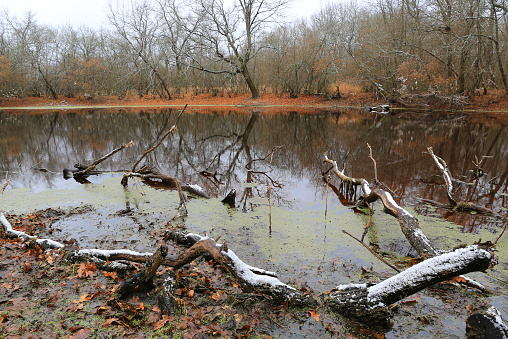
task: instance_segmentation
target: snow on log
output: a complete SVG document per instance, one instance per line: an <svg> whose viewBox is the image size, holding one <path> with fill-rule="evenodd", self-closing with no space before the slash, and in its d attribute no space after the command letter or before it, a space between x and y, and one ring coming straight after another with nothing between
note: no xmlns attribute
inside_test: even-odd
<svg viewBox="0 0 508 339"><path fill-rule="evenodd" d="M491 253L492 249L488 244L483 245L473 245L433 257L413 266L402 272L375 285L358 284L340 285L328 295L327 302L333 309L342 314L352 316L366 320L376 319L382 320L389 316L388 306L406 297L435 284L469 272L483 271L497 264L497 258Z"/></svg>
<svg viewBox="0 0 508 339"><path fill-rule="evenodd" d="M49 239L42 239L35 236L28 235L27 233L20 231L14 230L11 224L6 218L3 213L0 213L0 223L4 227L6 235L11 238L20 238L26 241L34 242L42 248L48 248L59 249L65 247L62 243Z"/></svg>
<svg viewBox="0 0 508 339"><path fill-rule="evenodd" d="M183 232L181 231L173 231L171 234L172 239L178 242L186 244L196 244L204 240L210 241L214 243L216 248L220 251L220 255L225 259L220 259L222 265L226 267L242 284L245 289L253 289L267 293L283 300L300 302L304 302L304 297L301 292L290 286L280 281L273 272L268 271L245 264L235 253L226 246L215 242L207 237L203 237L197 234Z"/></svg>

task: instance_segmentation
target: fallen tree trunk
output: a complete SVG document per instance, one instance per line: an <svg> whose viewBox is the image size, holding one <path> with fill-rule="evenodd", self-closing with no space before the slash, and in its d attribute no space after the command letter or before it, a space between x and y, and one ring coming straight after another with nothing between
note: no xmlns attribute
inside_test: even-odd
<svg viewBox="0 0 508 339"><path fill-rule="evenodd" d="M336 290L331 292L327 300L328 305L339 313L360 318L364 320L383 320L389 316L388 306L408 296L435 284L469 272L482 271L492 267L497 263L496 257L490 252L494 249L487 244L482 245L475 245L460 249L431 258L409 268L404 271L373 286L362 284L339 285Z"/></svg>
<svg viewBox="0 0 508 339"><path fill-rule="evenodd" d="M4 227L5 231L7 237L14 238L20 238L26 241L32 242L38 245L44 250L48 248L56 249L60 249L64 247L62 243L49 239L42 239L35 236L28 235L27 233L21 231L13 230L12 226L3 213L0 212L0 224Z"/></svg>
<svg viewBox="0 0 508 339"><path fill-rule="evenodd" d="M364 321L373 319L382 320L389 316L388 306L435 283L447 280L458 275L475 271L482 271L497 264L487 243L468 247L428 259L378 284L371 286L360 284L341 285L324 299L338 313L357 317ZM181 254L165 257L162 249L160 254L144 253L127 250L112 250L84 249L70 252L70 257L94 261L111 261L126 260L136 262L149 262L141 275L131 279L128 285L121 288L123 295L127 294L138 286L147 284L154 275L159 265L180 268L202 255L207 254L234 276L245 291L256 291L271 295L275 302L289 302L293 304L315 305L316 301L309 295L304 295L293 287L283 283L277 278L275 273L248 265L238 258L235 253L224 244L219 244L212 239L196 234L174 231L169 234L174 241L191 247ZM6 234L18 237L30 237L26 233L13 230L4 215L0 213L0 222L6 230ZM58 249L62 249L62 244L54 242Z"/></svg>

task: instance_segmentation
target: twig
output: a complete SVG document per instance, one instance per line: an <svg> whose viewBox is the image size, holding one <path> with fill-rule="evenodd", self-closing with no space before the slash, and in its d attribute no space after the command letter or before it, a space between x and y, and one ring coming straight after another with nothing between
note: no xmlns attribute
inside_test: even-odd
<svg viewBox="0 0 508 339"><path fill-rule="evenodd" d="M367 143L367 145L369 149L369 158L373 161L374 169L374 176L375 174L374 181L377 182L378 182L377 168L377 164L375 159L373 157L372 150L371 146Z"/></svg>
<svg viewBox="0 0 508 339"><path fill-rule="evenodd" d="M271 236L272 232L272 212L271 195L270 195L272 188L270 185L270 183L267 179L267 194L269 205L269 233Z"/></svg>
<svg viewBox="0 0 508 339"><path fill-rule="evenodd" d="M373 216L373 212L370 208L370 206L369 205L370 212L369 219L367 224L362 235L361 241L363 242L364 238L368 232L369 226L370 228L372 218Z"/></svg>
<svg viewBox="0 0 508 339"><path fill-rule="evenodd" d="M503 230L502 231L499 236L498 236L494 242L494 245L496 245L498 241L501 237L505 231L508 225L508 221L505 221Z"/></svg>
<svg viewBox="0 0 508 339"><path fill-rule="evenodd" d="M79 171L73 172L73 176L84 176L91 171L96 168L96 166L116 153L125 148L130 147L133 145L133 141L130 141L130 142L122 146L115 149L109 153L97 160L92 164L90 165L85 169L81 171Z"/></svg>
<svg viewBox="0 0 508 339"><path fill-rule="evenodd" d="M366 248L379 259L384 263L399 273L401 272L398 268L389 263L380 256L373 250L361 240L352 235L345 230L342 230L342 232L348 235L359 242L361 244Z"/></svg>

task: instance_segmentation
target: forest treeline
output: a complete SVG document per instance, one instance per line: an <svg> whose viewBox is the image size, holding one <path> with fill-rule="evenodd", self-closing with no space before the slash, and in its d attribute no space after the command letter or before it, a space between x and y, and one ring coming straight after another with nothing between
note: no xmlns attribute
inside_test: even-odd
<svg viewBox="0 0 508 339"><path fill-rule="evenodd" d="M483 93L494 87L508 93L505 65L508 61L506 50L508 43L507 0L378 0L329 4L306 20L292 20L287 16L291 2L287 0L235 0L227 6L222 0L119 0L108 5L109 26L100 28L64 26L56 27L38 24L35 16L29 12L19 18L4 11L0 15L0 97L48 96L52 97L97 96L156 95L169 99L187 93L251 93L254 98L265 92L281 94L321 93L340 97L339 85L348 84L364 91L377 91L386 97L418 93L433 93L444 95Z"/></svg>

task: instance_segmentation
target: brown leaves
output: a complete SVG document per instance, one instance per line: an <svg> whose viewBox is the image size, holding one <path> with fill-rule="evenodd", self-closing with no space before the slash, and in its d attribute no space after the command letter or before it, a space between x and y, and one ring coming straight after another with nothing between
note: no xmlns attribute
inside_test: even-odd
<svg viewBox="0 0 508 339"><path fill-rule="evenodd" d="M93 297L86 293L82 295L81 295L79 299L80 300L73 300L73 303L80 303L91 300L92 298Z"/></svg>
<svg viewBox="0 0 508 339"><path fill-rule="evenodd" d="M227 298L227 297L226 293L220 290L217 290L216 293L210 295L210 298L215 301L218 302Z"/></svg>
<svg viewBox="0 0 508 339"><path fill-rule="evenodd" d="M78 269L77 273L78 278L84 278L93 277L97 276L97 270L95 262L90 263L90 262L85 263L81 263Z"/></svg>
<svg viewBox="0 0 508 339"><path fill-rule="evenodd" d="M111 272L103 271L103 274L107 277L109 277L115 280L120 280L120 278L118 277L116 272L115 271Z"/></svg>
<svg viewBox="0 0 508 339"><path fill-rule="evenodd" d="M156 331L166 325L166 323L174 321L175 318L172 316L163 315L161 319L155 323L153 325L153 330Z"/></svg>
<svg viewBox="0 0 508 339"><path fill-rule="evenodd" d="M314 310L309 310L308 312L310 316L316 320L318 323L320 319L319 313L318 315Z"/></svg>

